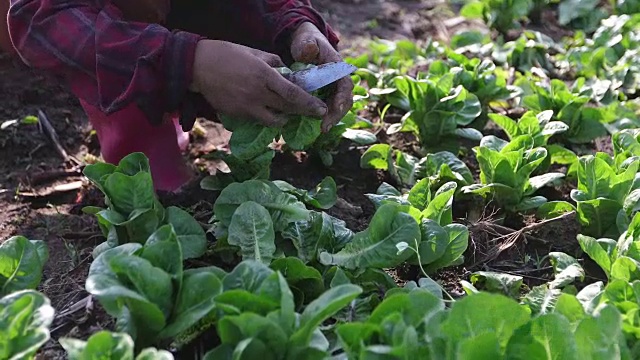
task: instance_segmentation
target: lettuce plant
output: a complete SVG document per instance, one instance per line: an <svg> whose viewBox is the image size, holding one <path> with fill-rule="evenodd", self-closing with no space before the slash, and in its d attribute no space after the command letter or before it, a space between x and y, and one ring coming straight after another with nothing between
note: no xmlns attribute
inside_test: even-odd
<svg viewBox="0 0 640 360"><path fill-rule="evenodd" d="M450 308L446 308L443 300L439 299L424 288L415 288L409 292L396 293L386 298L365 321L340 324L336 331L340 341L342 358L372 358L382 356L389 359L407 359L419 354L429 359L444 359L448 358L469 359L559 358L572 360L600 358L607 358L614 354L621 359L631 359L632 355L622 331L622 316L613 304L603 304L594 314L586 313L576 295L562 294L554 310L534 317L528 307L502 295L483 293L473 293L462 299L454 302Z"/></svg>
<svg viewBox="0 0 640 360"><path fill-rule="evenodd" d="M498 114L490 114L489 117L506 133L509 140L512 140L518 136L529 135L533 138L534 146L538 147L547 145L548 141L552 136L566 132L569 128L568 125L560 121L550 121L553 116L553 111L541 111L543 112L527 111L517 122L512 119L504 115Z"/></svg>
<svg viewBox="0 0 640 360"><path fill-rule="evenodd" d="M294 297L282 273L267 268L264 264L250 260L241 263L223 279L224 292L216 297L221 313L215 327L221 344L206 354L204 359L253 359L260 357L271 359L324 359L329 355L330 344L326 336L321 330L320 325L354 300L363 291L359 286L348 284L337 285L324 292L308 304L301 313L295 312Z"/></svg>
<svg viewBox="0 0 640 360"><path fill-rule="evenodd" d="M102 232L106 238L106 242L95 248L94 257L99 255L104 250L128 243L136 243L143 244L157 230L164 225L171 224L177 235L177 239L181 242L182 254L185 259L198 257L204 254L206 247L206 235L199 223L185 211L177 207L164 208L158 200L154 190L148 158L142 153L132 153L121 160L117 166L112 164L104 163L98 163L86 166L84 173L104 194L107 208L89 207L82 209L87 213L95 214Z"/></svg>
<svg viewBox="0 0 640 360"><path fill-rule="evenodd" d="M373 169L387 171L399 186L406 186L411 187L418 181L421 174L421 160L414 156L399 150L394 150L392 146L388 144L375 144L368 148L363 154L360 160L360 167L364 169Z"/></svg>
<svg viewBox="0 0 640 360"><path fill-rule="evenodd" d="M596 77L609 80L628 95L636 93L640 82L640 69L638 63L640 40L637 29L640 23L640 14L626 15L611 16L601 22L599 27L591 36L582 32L577 32L566 44L568 49L566 53L558 55L557 59L562 62L562 66L573 69L578 75L588 78Z"/></svg>
<svg viewBox="0 0 640 360"><path fill-rule="evenodd" d="M561 201L550 203L539 209L539 214L546 216L568 211L576 211L581 225L583 234L596 237L616 237L627 228L630 216L640 209L640 178L638 171L640 164L636 158L629 158L617 165L615 159L605 153L598 153L594 155L587 155L580 158L577 166L578 188L571 191L571 199L576 202L576 205Z"/></svg>
<svg viewBox="0 0 640 360"><path fill-rule="evenodd" d="M41 282L44 265L48 259L49 255L48 249L45 243L40 240L29 240L22 236L14 236L0 244L0 296L4 296L16 291L30 289L35 290Z"/></svg>
<svg viewBox="0 0 640 360"><path fill-rule="evenodd" d="M50 339L50 327L54 318L54 309L50 304L50 300L43 294L33 290L20 290L0 298L0 358L11 360L34 360L39 349Z"/></svg>
<svg viewBox="0 0 640 360"><path fill-rule="evenodd" d="M354 235L345 226L344 222L323 213L307 210L305 203L318 208L329 208L336 200L334 182L327 179L320 183L317 189L310 192L297 189L285 182L272 182L260 180L251 180L241 183L234 183L225 188L217 199L214 205L213 230L219 243L232 246L239 251L244 260L251 259L268 264L275 258L294 254L305 261L313 261L317 256L317 251L324 249L336 250L342 247Z"/></svg>
<svg viewBox="0 0 640 360"><path fill-rule="evenodd" d="M116 318L116 330L130 335L141 349L160 340L177 337L186 332L213 309L215 305L213 297L222 291L222 284L219 276L220 272L215 268L206 268L184 269L182 244L172 225L167 224L162 226L151 235L144 244L134 243L124 244L102 252L91 265L86 283L86 290L97 298L108 314Z"/></svg>
<svg viewBox="0 0 640 360"><path fill-rule="evenodd" d="M429 179L425 178L417 183L407 194L402 194L388 184L383 184L376 194L366 194L374 203L377 209L367 229L354 235L353 240L337 253L324 252L320 253L320 262L325 265L337 265L347 269L388 268L407 262L424 266L429 274L441 268L461 263L463 259L462 255L467 248L469 232L466 226L452 223L451 205L457 186L455 182L448 182L435 192L431 192ZM414 244L417 254L407 250L406 245L401 251L397 250L401 244Z"/></svg>
<svg viewBox="0 0 640 360"><path fill-rule="evenodd" d="M420 242L421 238L420 228L417 221L405 211L405 207L395 203L386 203L379 207L371 220L368 228L355 234L352 240L344 248L337 252L322 251L319 255L319 261L324 265L336 265L348 269L385 268L397 266L410 258L412 254L408 253L397 253L396 245L401 242Z"/></svg>
<svg viewBox="0 0 640 360"><path fill-rule="evenodd" d="M537 84L531 84L533 93L523 97L522 101L524 106L531 110L539 111L552 110L554 115L553 119L560 121L566 124L568 128L565 132L561 134L560 138L577 144L587 143L607 134L604 124L603 126L605 110L587 106L590 100L589 96L574 93L563 81L556 79L552 79L549 85Z"/></svg>
<svg viewBox="0 0 640 360"><path fill-rule="evenodd" d="M298 200L302 201L306 205L325 210L334 206L337 200L337 186L332 177L325 177L313 190L305 190L299 189L284 181L280 180L272 181L276 186L283 191L295 196Z"/></svg>
<svg viewBox="0 0 640 360"><path fill-rule="evenodd" d="M489 118L501 128L506 133L509 140L512 140L519 136L526 135L530 135L533 139L534 147L543 147L547 150L548 154L544 161L538 169L545 170L552 164L558 164L571 166L577 162L578 158L576 154L570 150L559 144L548 144L549 139L555 135L563 134L569 129L568 125L560 121L551 121L553 115L553 111L549 110L540 112L532 111L528 111L517 121L500 114L489 114Z"/></svg>
<svg viewBox="0 0 640 360"><path fill-rule="evenodd" d="M418 221L427 218L432 220L444 226L452 223L452 209L453 197L457 187L456 182L448 182L434 192L430 188L430 183L428 179L422 179L407 192L403 194L399 191L387 183L383 183L378 189L376 194L365 194L374 204L378 210L383 205L389 203L395 203L401 205L411 205L407 212L411 215Z"/></svg>
<svg viewBox="0 0 640 360"><path fill-rule="evenodd" d="M467 3L461 10L461 15L473 19L483 19L487 25L502 33L505 33L513 29L518 29L521 27L520 22L528 16L534 5L534 0L510 0L506 1L496 0L475 0Z"/></svg>
<svg viewBox="0 0 640 360"><path fill-rule="evenodd" d="M457 186L455 182L446 183L433 193L430 188L430 181L425 178L417 183L408 193L402 194L388 184L383 184L378 190L377 194L366 194L373 201L377 208L388 203L395 203L404 206L406 210L420 225L421 241L408 239L403 242L407 245L395 245L403 253L412 246L416 254L408 259L409 263L422 265L427 273L432 273L441 268L462 263L464 259L462 255L466 250L468 245L469 232L466 226L453 223L452 214L452 205Z"/></svg>
<svg viewBox="0 0 640 360"><path fill-rule="evenodd" d="M541 196L533 196L537 190L556 180L563 178L565 174L559 173L549 173L531 177L532 174L548 155L547 149L540 147L535 147L532 135L522 135L515 138L510 142L506 142L493 136L484 137L479 147L474 148L481 172L480 177L481 183L467 186L461 190L465 193L471 193L478 194L484 197L490 197L500 206L511 212L536 209L548 200Z"/></svg>
<svg viewBox="0 0 640 360"><path fill-rule="evenodd" d="M626 129L615 133L612 137L612 142L614 153L614 158L616 165L620 166L621 164L629 161L629 159L640 159L640 129Z"/></svg>
<svg viewBox="0 0 640 360"><path fill-rule="evenodd" d="M465 163L459 159L452 153L447 151L442 151L433 153L429 153L421 159L399 150L394 150L390 144L375 144L367 149L363 154L360 161L360 167L364 169L373 169L387 171L399 186L403 188L410 188L423 178L429 178L432 188L438 187L449 181L453 181L462 186L471 184L474 180L471 172Z"/></svg>
<svg viewBox="0 0 640 360"><path fill-rule="evenodd" d="M317 155L326 167L332 165L335 150L343 139L347 139L361 145L371 144L377 141L375 135L361 128L368 128L372 126L370 122L361 121L352 110L341 121L325 133L320 133L320 126L321 120L302 117L298 119L292 119L282 129L271 127L266 127L250 121L240 121L223 117L226 130L232 131L230 142L231 153L216 152L206 157L223 160L229 168L230 173L221 173L205 178L202 184L203 188L211 190L220 190L232 183L256 179L261 180L269 180L271 171L270 167L276 152L269 147L273 141L282 137L286 144L285 149L297 151L305 151L313 155Z"/></svg>
<svg viewBox="0 0 640 360"><path fill-rule="evenodd" d="M587 32L592 32L597 28L600 21L607 17L607 11L600 7L599 8L600 2L596 0L562 0L558 8L558 23L564 26L570 26L574 28L582 29Z"/></svg>
<svg viewBox="0 0 640 360"><path fill-rule="evenodd" d="M615 306L623 315L620 325L629 340L630 345L635 343L633 358L638 356L637 335L640 331L636 315L640 309L640 273L638 269L640 262L640 214L636 214L631 221L627 230L615 240L611 238L596 238L583 235L578 235L578 240L582 249L604 272L608 280L606 284L600 281L591 284L586 287L578 295L587 311L594 311L608 304Z"/></svg>
<svg viewBox="0 0 640 360"><path fill-rule="evenodd" d="M474 129L482 130L486 124L490 105L501 105L505 106L507 101L515 98L521 91L518 87L507 85L507 72L501 69L496 68L496 66L490 59L469 58L463 55L457 53L452 50L447 50L448 61L451 65L444 61L437 60L432 63L429 68L429 74L432 76L446 76L450 73L454 74L453 83L453 87L461 85L468 91L477 97L482 107L482 113L471 125Z"/></svg>
<svg viewBox="0 0 640 360"><path fill-rule="evenodd" d="M69 360L79 360L92 359L115 360L174 360L173 356L170 352L153 348L144 348L134 359L134 341L127 333L114 333L104 330L92 334L86 341L70 338L63 338L59 339L60 343L67 353Z"/></svg>
<svg viewBox="0 0 640 360"><path fill-rule="evenodd" d="M637 270L640 265L640 213L634 216L627 230L622 233L616 240L608 238L596 238L580 234L577 239L583 251L593 260L597 263L604 272L609 280L621 279L627 281L633 281L640 280L640 272Z"/></svg>
<svg viewBox="0 0 640 360"><path fill-rule="evenodd" d="M534 70L540 70L546 73L552 74L557 71L551 55L552 53L563 52L563 49L549 37L539 32L527 30L524 30L522 34L515 40L507 42L503 44L498 43L494 44L491 55L495 62L501 65L507 65L514 68L524 74L528 79ZM516 81L515 86L521 86Z"/></svg>
<svg viewBox="0 0 640 360"><path fill-rule="evenodd" d="M222 151L218 151L205 155L206 158L211 159L222 160L228 166L230 171L228 173L222 172L218 172L214 175L210 175L202 179L200 186L205 190L218 191L223 189L231 183L257 179L260 180L269 180L271 172L271 164L275 155L275 150L266 149L266 150L253 158L244 160L231 153Z"/></svg>
<svg viewBox="0 0 640 360"><path fill-rule="evenodd" d="M438 188L451 181L455 182L459 188L473 183L473 176L466 164L452 153L443 150L442 152L430 153L424 158L420 160L418 170L418 178L428 178L431 184L431 188Z"/></svg>
<svg viewBox="0 0 640 360"><path fill-rule="evenodd" d="M482 112L482 107L478 97L470 92L461 85L454 86L455 73L450 73L446 75L417 80L407 76L395 77L395 91L387 96L388 101L395 106L407 111L401 123L390 126L386 133L391 134L397 132L412 132L416 134L423 148L427 151L451 150L456 153L458 148L457 138L461 137L479 141L483 134L473 128L463 128L473 122Z"/></svg>

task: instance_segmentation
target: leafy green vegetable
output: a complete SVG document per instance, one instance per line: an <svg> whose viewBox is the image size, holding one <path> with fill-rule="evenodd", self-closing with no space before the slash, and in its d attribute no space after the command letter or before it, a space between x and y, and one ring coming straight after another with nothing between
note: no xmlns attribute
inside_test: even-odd
<svg viewBox="0 0 640 360"><path fill-rule="evenodd" d="M223 161L230 169L229 173L220 172L206 177L202 179L200 184L203 189L215 191L220 191L233 182L241 182L249 180L268 180L271 172L271 164L276 152L272 150L267 150L253 158L248 160L242 160L233 154L221 152L215 152L205 157Z"/></svg>
<svg viewBox="0 0 640 360"><path fill-rule="evenodd" d="M398 184L409 186L413 186L417 181L422 171L421 161L414 156L398 150L394 151L390 144L375 144L368 149L362 156L360 162L361 169L375 169L388 171Z"/></svg>
<svg viewBox="0 0 640 360"><path fill-rule="evenodd" d="M250 180L242 183L233 183L223 190L214 205L214 228L218 239L224 239L231 245L239 247L244 259L252 259L264 261L268 265L276 254L276 237L289 228L292 223L309 220L311 213L295 196L281 190L276 184L261 180Z"/></svg>
<svg viewBox="0 0 640 360"><path fill-rule="evenodd" d="M120 360L134 360L134 343L132 338L126 333L112 333L104 330L92 334L87 341L70 338L61 338L59 341L68 354L70 360L103 359ZM174 358L170 352L153 348L145 348L135 358L135 360L173 360Z"/></svg>
<svg viewBox="0 0 640 360"><path fill-rule="evenodd" d="M297 197L301 201L308 205L325 210L334 206L337 200L337 186L332 177L325 177L314 189L309 191L298 189L284 181L279 180L272 182L283 191L291 194Z"/></svg>
<svg viewBox="0 0 640 360"><path fill-rule="evenodd" d="M462 16L484 19L495 31L463 30L452 34L450 43L375 40L369 44L369 52L346 60L360 68L352 77L354 105L338 124L323 134L319 120L292 115L282 128L263 127L248 119L222 118L223 126L232 132L229 152L217 151L204 157L225 161L231 171L204 178L202 187L221 192L214 203L210 230L217 240L211 254L228 266L229 272L213 266L191 268L208 259L185 262L206 252L205 230L190 214L176 207L163 208L155 196L147 158L136 152L115 165L100 163L87 166L84 172L105 195L105 208L87 207L85 212L95 215L107 241L96 248L86 288L116 320L115 333L99 332L86 340L60 339L72 358L172 359L171 354L161 349L182 349L205 333L213 342L204 359L581 359L634 359L640 357L640 105L640 31L637 1L613 0L607 5L591 0L471 0L462 7ZM546 282L528 289L521 274L474 269L467 280L459 280L465 296L459 297L429 276L446 266L463 265L471 234L466 225L454 223L454 212L476 222L479 208L466 194L476 194L495 202L507 224L534 209L539 218L551 219L574 211L577 217L562 217L563 226L580 225L578 241L583 252L602 268L607 281L587 277L580 258L552 250L543 256L524 254L523 266L534 264ZM365 193L375 212L366 230L352 232L342 219L344 207L332 209L338 202L338 187L329 170L313 189L300 189L285 181L269 181L276 151L304 151L328 167L342 156L342 139L367 147L360 160L360 167L385 171L388 176L374 193ZM53 311L41 294L29 290L0 300L0 358L31 358L47 339ZM44 244L16 236L0 246L0 294L37 287L47 255ZM558 16L560 23L581 30L559 29L553 38L529 28L543 28L550 16ZM399 131L416 135L420 146L397 144ZM314 65L295 64L277 70L284 73ZM393 140L377 144L383 129ZM312 94L324 100L329 93L324 88ZM613 154L602 143L610 134ZM478 163L467 158L472 145ZM363 206L363 218L371 214L371 207ZM532 225L517 232L540 229ZM360 185L370 189L370 180Z"/></svg>
<svg viewBox="0 0 640 360"><path fill-rule="evenodd" d="M227 240L229 244L240 247L243 259L253 259L264 262L269 265L276 250L275 241L275 233L268 209L257 203L252 201L248 201L241 204L234 213L229 228L229 235Z"/></svg>
<svg viewBox="0 0 640 360"><path fill-rule="evenodd" d="M324 134L321 130L322 119L296 115L289 115L285 124L280 127L272 127L259 124L252 119L242 119L223 116L221 118L224 127L232 133L229 143L231 154L222 156L232 171L230 176L233 181L244 181L252 179L268 179L270 163L273 157L269 146L274 140L283 139L287 149L295 151L310 151L321 156L326 165L330 165L332 161L331 153L339 144L341 139L345 138L360 144L370 144L376 141L375 136L367 131L351 128L355 126L357 116L352 112L348 112L342 120L329 131ZM283 73L290 73L294 68L303 69L314 67L316 65L293 63L290 68L280 68L279 71ZM231 183L229 176L215 176L221 184L215 184L216 191ZM326 97L326 87L311 93L322 100ZM250 166L250 169L241 168L243 164ZM357 107L358 102L356 100L353 108ZM234 164L229 166L229 161Z"/></svg>
<svg viewBox="0 0 640 360"><path fill-rule="evenodd" d="M290 240L297 251L297 255L303 262L311 262L316 260L318 255L323 251L332 252L337 252L353 240L354 233L346 227L346 223L323 212L311 212L308 220L297 221L289 224L287 228L282 232L282 236L286 239Z"/></svg>
<svg viewBox="0 0 640 360"><path fill-rule="evenodd" d="M499 126L504 130L510 141L522 135L530 135L533 139L533 147L545 147L548 152L548 156L545 160L552 164L557 164L570 165L577 161L577 156L569 150L558 144L548 145L548 141L552 136L566 132L569 128L568 125L560 121L550 121L553 115L553 111L543 111L539 113L532 111L527 111L517 122L506 116L498 114L490 114L489 117Z"/></svg>
<svg viewBox="0 0 640 360"><path fill-rule="evenodd" d="M96 215L100 228L106 239L106 244L94 250L94 257L98 256L101 251L128 243L137 243L142 244L157 230L161 227L168 224L172 225L182 246L182 253L185 259L201 257L206 249L206 235L199 223L185 211L176 207L169 207L165 209L159 202L154 191L148 159L143 153L132 153L121 160L117 166L105 163L98 163L86 166L83 173L105 194L106 209L93 207L83 210Z"/></svg>
<svg viewBox="0 0 640 360"><path fill-rule="evenodd" d="M301 313L297 313L294 308L294 296L283 274L267 268L264 264L249 260L241 263L223 279L224 292L215 298L224 313L217 323L217 331L221 341L220 345L206 354L204 359L251 359L259 356L274 359L293 359L301 357L324 358L329 352L329 343L324 334L320 331L319 326L356 298L363 291L360 287L349 284L338 285L326 291L321 291L315 299L309 302ZM300 262L292 268L284 267L285 261L276 266L286 271L293 271L292 277L300 274L295 274L305 267Z"/></svg>
<svg viewBox="0 0 640 360"><path fill-rule="evenodd" d="M478 130L482 130L486 124L489 111L491 106L505 106L508 101L513 99L521 93L521 90L517 87L507 84L508 78L508 73L497 68L495 64L489 59L469 58L458 53L448 50L447 52L448 62L454 66L445 65L444 61L438 60L431 64L429 73L433 76L441 76L443 80L447 78L449 73L454 74L452 87L461 85L467 90L478 98L482 107L482 112L480 116L469 125Z"/></svg>
<svg viewBox="0 0 640 360"><path fill-rule="evenodd" d="M595 0L562 0L558 8L559 22L562 25L570 25L589 31L595 30L599 22L608 14L602 9L597 7L599 1Z"/></svg>
<svg viewBox="0 0 640 360"><path fill-rule="evenodd" d="M522 100L524 106L532 110L539 111L552 110L556 120L566 124L569 128L559 136L573 143L587 143L599 137L606 135L606 129L603 124L604 120L604 110L586 106L590 99L588 96L574 93L564 82L557 79L552 79L549 85L539 84L532 84L533 94L524 96Z"/></svg>
<svg viewBox="0 0 640 360"><path fill-rule="evenodd" d="M640 212L633 218L627 230L620 235L617 241L606 238L596 239L582 234L578 236L578 241L583 251L600 266L609 279L619 279L630 282L636 280L640 280L640 270L637 269L640 262Z"/></svg>
<svg viewBox="0 0 640 360"><path fill-rule="evenodd" d="M478 141L482 136L479 131L469 128L458 128L471 124L483 111L478 97L470 92L461 85L453 87L454 73L439 77L418 80L405 76L394 78L396 91L388 96L391 103L402 107L407 113L399 124L389 127L387 133L402 132L412 132L418 135L421 145L428 151L434 151L447 150L457 152L457 138L462 137Z"/></svg>
<svg viewBox="0 0 640 360"><path fill-rule="evenodd" d="M471 172L465 163L456 157L453 153L444 151L429 154L420 161L419 177L427 177L431 182L431 188L439 187L450 181L455 181L461 187L473 183L473 177ZM423 171L425 176L421 176Z"/></svg>
<svg viewBox="0 0 640 360"><path fill-rule="evenodd" d="M519 21L527 16L532 9L534 4L532 0L510 0L506 1L494 0L475 0L467 3L461 10L461 15L474 19L482 19L491 27L505 34L508 30L520 28Z"/></svg>
<svg viewBox="0 0 640 360"><path fill-rule="evenodd" d="M525 76L516 73L517 80L513 84L523 89L531 86L527 83L529 83L534 74L531 73L540 71L546 74L555 74L557 70L552 58L549 54L563 51L564 50L549 37L539 32L527 30L524 30L522 34L516 39L503 44L499 43L495 44L491 52L491 55L496 63L510 66L521 72ZM553 110L551 109L542 109L545 110Z"/></svg>
<svg viewBox="0 0 640 360"><path fill-rule="evenodd" d="M33 290L20 290L0 298L0 358L12 360L33 359L38 351L50 338L50 333L49 329L54 319L54 310L48 298L42 294Z"/></svg>
<svg viewBox="0 0 640 360"><path fill-rule="evenodd" d="M468 185L461 190L466 193L473 193L485 196L490 195L497 204L504 207L509 211L524 211L534 209L546 203L547 199L541 196L533 196L537 190L554 181L565 176L561 173L547 173L539 176L529 177L544 160L548 154L547 150L542 147L534 147L534 138L530 135L522 135L515 138L509 143L492 136L485 137L479 147L474 148L480 167L480 176L481 184Z"/></svg>
<svg viewBox="0 0 640 360"><path fill-rule="evenodd" d="M618 236L621 232L617 222L630 216L637 205L634 192L635 180L640 164L636 161L625 163L618 167L614 164L614 160L606 154L600 153L595 155L588 155L580 158L577 171L578 181L578 188L571 191L571 197L577 204L577 212L583 228L582 232L586 235L599 237L604 236Z"/></svg>
<svg viewBox="0 0 640 360"><path fill-rule="evenodd" d="M470 280L476 287L480 288L479 285L482 285L483 288L490 292L497 292L517 299L519 296L523 278L520 276L516 276L507 274L484 271L479 271L472 274Z"/></svg>
<svg viewBox="0 0 640 360"><path fill-rule="evenodd" d="M419 226L415 219L404 211L401 205L391 203L380 206L367 229L354 235L353 240L337 253L321 252L319 258L321 263L325 265L338 265L348 269L367 268L383 268L396 266L409 258L412 254L408 253L396 254L396 245L402 241L420 241L421 237Z"/></svg>
<svg viewBox="0 0 640 360"><path fill-rule="evenodd" d="M217 271L211 268L183 270L183 258L181 242L171 225L163 225L143 245L135 243L125 244L105 251L98 256L91 265L86 285L87 291L98 299L107 312L117 318L116 331L128 333L135 341L137 347L143 347L151 344L160 339L172 338L187 330L214 308L213 296L223 290Z"/></svg>
<svg viewBox="0 0 640 360"><path fill-rule="evenodd" d="M420 223L421 239L407 239L401 243L396 244L396 248L401 249L400 253L410 253L404 251L414 244L415 255L408 259L409 263L425 265L426 272L433 272L440 268L463 262L462 255L467 248L469 233L466 226L458 224L452 224L452 209L453 197L457 187L455 182L446 183L434 193L431 192L429 179L421 179L408 193L403 195L398 191L387 184L381 185L377 194L365 194L379 209L386 204L400 204L402 210L411 216Z"/></svg>
<svg viewBox="0 0 640 360"><path fill-rule="evenodd" d="M14 236L0 244L0 296L4 296L16 291L30 289L35 290L41 281L44 266L49 256L48 248L44 242L39 240L30 240L21 236Z"/></svg>

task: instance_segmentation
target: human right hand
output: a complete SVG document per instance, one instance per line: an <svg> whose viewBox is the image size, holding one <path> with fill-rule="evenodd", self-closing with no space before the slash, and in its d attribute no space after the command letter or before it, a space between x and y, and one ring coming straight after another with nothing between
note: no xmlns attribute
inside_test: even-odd
<svg viewBox="0 0 640 360"><path fill-rule="evenodd" d="M282 114L321 117L327 113L327 107L325 103L284 78L274 67L285 66L277 55L228 42L213 40L200 40L196 49L193 70L193 80L189 90L202 94L214 109L223 114L243 119L252 118L267 126L283 126L287 118Z"/></svg>

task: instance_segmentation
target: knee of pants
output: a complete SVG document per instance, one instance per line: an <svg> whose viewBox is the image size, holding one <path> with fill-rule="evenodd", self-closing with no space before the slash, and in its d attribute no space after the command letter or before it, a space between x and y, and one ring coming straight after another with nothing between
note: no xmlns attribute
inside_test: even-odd
<svg viewBox="0 0 640 360"><path fill-rule="evenodd" d="M103 157L108 163L116 163L128 154L135 152L143 152L151 161L154 157L169 158L181 157L181 152L184 148L185 134L178 127L175 119L169 116L162 125L154 126L149 123L144 114L137 106L131 105L115 113L108 115L104 114L101 110L81 100L82 105L92 125L98 136Z"/></svg>

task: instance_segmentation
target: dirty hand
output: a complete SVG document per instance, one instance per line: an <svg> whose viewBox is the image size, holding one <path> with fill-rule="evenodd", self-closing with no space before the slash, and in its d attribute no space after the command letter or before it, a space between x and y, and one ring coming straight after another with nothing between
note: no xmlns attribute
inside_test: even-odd
<svg viewBox="0 0 640 360"><path fill-rule="evenodd" d="M223 114L243 119L254 119L268 126L283 126L287 119L284 114L320 117L327 115L327 106L323 102L287 80L273 67L285 66L277 55L228 42L215 40L201 40L196 48L193 70L193 80L189 90L201 94L213 108Z"/></svg>
<svg viewBox="0 0 640 360"><path fill-rule="evenodd" d="M330 62L342 61L342 58L336 49L333 48L328 40L319 30L316 26L308 22L304 22L293 33L291 39L291 55L295 61L305 63L312 63L318 65ZM353 97L352 92L354 87L351 78L348 76L332 84L331 95L327 102L328 108L328 112L323 118L322 130L326 132L334 125L338 123L351 108L353 103Z"/></svg>

